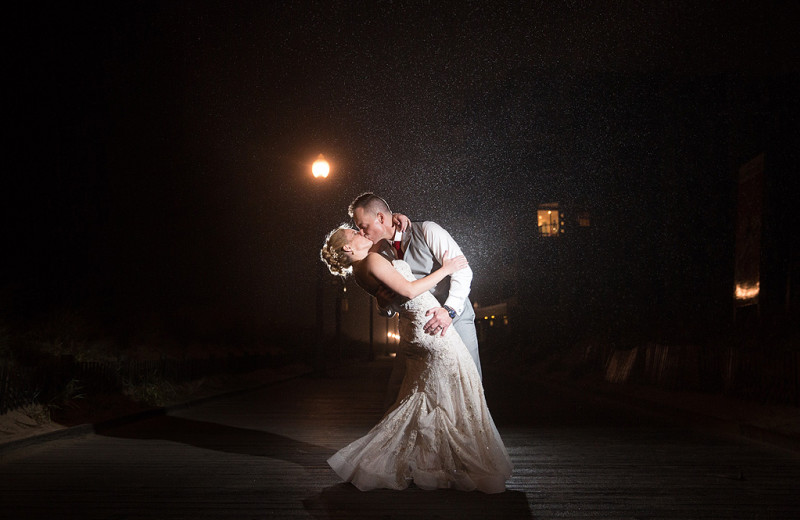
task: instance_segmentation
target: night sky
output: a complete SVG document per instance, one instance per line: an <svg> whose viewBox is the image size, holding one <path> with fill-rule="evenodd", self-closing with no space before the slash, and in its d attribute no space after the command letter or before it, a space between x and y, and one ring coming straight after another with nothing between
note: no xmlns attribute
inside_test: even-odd
<svg viewBox="0 0 800 520"><path fill-rule="evenodd" d="M681 87L723 74L772 78L798 74L798 7L792 2L713 1L709 2L165 2L36 3L8 16L12 30L7 167L5 258L10 261L0 288L5 315L29 317L63 309L92 313L109 322L179 315L241 327L314 326L313 287L319 247L326 231L347 219L347 203L364 190L379 192L397 210L417 219L435 220L450 230L467 254L475 272L474 297L490 304L501 251L522 240L538 203L570 197L610 213L627 204L640 224L630 240L646 239L647 208L668 199L646 175L666 154L654 144L671 103L701 110L715 95ZM334 168L325 185L313 183L309 166L323 152ZM716 180L706 181L706 192L717 190Z"/></svg>

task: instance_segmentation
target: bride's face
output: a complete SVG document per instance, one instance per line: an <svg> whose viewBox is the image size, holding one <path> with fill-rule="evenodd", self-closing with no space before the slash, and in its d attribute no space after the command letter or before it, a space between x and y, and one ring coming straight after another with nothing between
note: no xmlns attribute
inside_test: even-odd
<svg viewBox="0 0 800 520"><path fill-rule="evenodd" d="M346 238L346 243L351 247L354 252L368 250L373 246L373 242L364 236L363 232L352 229L346 229L344 231Z"/></svg>

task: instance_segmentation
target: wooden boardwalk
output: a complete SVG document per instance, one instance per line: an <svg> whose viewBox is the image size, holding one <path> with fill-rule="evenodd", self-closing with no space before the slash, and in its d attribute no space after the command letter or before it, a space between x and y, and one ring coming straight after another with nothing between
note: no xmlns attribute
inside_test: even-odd
<svg viewBox="0 0 800 520"><path fill-rule="evenodd" d="M775 519L800 518L800 457L795 453L752 442L698 431L597 400L486 370L486 387L489 404L516 468L505 493L494 495L448 491L428 492L413 488L401 492L382 490L363 493L340 481L324 462L330 454L367 431L379 418L390 364L380 361L348 367L326 378L303 377L94 434L54 441L6 453L0 464L0 513L7 519L172 519L352 518L381 519L607 518L612 519L764 518Z"/></svg>

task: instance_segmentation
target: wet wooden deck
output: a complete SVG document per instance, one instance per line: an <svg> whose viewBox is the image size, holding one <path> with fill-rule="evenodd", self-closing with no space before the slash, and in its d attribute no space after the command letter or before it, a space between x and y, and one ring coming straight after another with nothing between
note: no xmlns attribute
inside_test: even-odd
<svg viewBox="0 0 800 520"><path fill-rule="evenodd" d="M574 518L800 518L800 459L796 454L765 445L691 430L684 424L664 421L600 401L487 370L485 376L488 402L516 468L504 494L490 495L452 491L428 492L413 488L401 492L382 490L363 493L340 481L324 461L336 450L367 431L379 419L389 367L386 361L350 366L324 378L305 377L93 434L55 441L6 453L0 463L0 509L4 518L202 519L313 518L405 519Z"/></svg>

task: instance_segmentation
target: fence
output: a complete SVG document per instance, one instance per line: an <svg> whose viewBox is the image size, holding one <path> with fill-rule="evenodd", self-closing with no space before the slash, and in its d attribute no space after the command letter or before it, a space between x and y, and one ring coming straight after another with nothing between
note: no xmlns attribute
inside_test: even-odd
<svg viewBox="0 0 800 520"><path fill-rule="evenodd" d="M0 364L0 415L17 408L36 403L50 403L69 396L65 394L79 387L82 393L111 393L121 391L124 386L133 386L149 381L168 381L174 383L181 383L224 373L241 373L267 367L273 367L280 364L274 355L256 354L221 357L214 357L191 359L180 359L164 358L157 360L135 360L96 362L77 361L71 356L39 359L34 366L22 366L15 364Z"/></svg>

